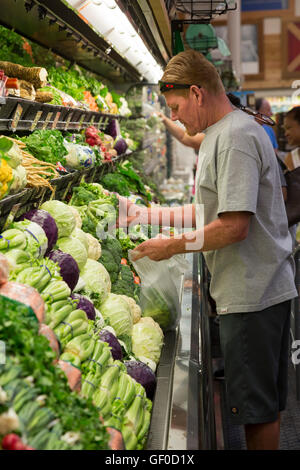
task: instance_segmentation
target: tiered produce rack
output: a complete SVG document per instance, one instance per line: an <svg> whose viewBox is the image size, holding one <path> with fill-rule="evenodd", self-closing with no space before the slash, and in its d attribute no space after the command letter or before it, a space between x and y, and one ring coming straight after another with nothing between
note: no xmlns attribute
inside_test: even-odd
<svg viewBox="0 0 300 470"><path fill-rule="evenodd" d="M23 131L27 131L32 132L36 129L56 129L64 131L79 131L91 125L95 126L99 130L105 130L111 118L115 119L116 115L104 114L98 112L88 111L81 109L36 102L16 97L10 97L3 98L3 103L0 103L0 132L10 131L14 132ZM119 115L117 119L123 119Z"/></svg>
<svg viewBox="0 0 300 470"><path fill-rule="evenodd" d="M0 24L49 49L64 58L114 83L123 84L135 82L140 78L137 71L113 50L107 50L109 45L71 9L63 1L55 0L50 2L25 0L4 0L1 5L1 15ZM8 96L0 98L0 132L4 135L18 134L23 135L38 129L43 129L78 132L92 125L101 131L105 130L111 119L121 120L126 118L120 115L90 111L80 108L40 103L16 97ZM80 185L80 181L101 183L101 178L106 174L114 171L116 164L133 157L135 152L128 152L91 168L61 173L59 177L49 180L53 190L47 187L24 188L20 193L7 196L0 201L0 231L4 230L13 219L34 208L38 208L44 201L55 199L67 202L73 187ZM148 442L145 448L151 450L167 450L172 400L172 382L178 336L178 330L166 333L160 361L157 370L157 386L153 403L151 423L148 435ZM157 146L161 142L149 134L140 151ZM158 159L152 164L148 163L145 168L145 175L150 174L162 164ZM162 139L161 144L166 144Z"/></svg>

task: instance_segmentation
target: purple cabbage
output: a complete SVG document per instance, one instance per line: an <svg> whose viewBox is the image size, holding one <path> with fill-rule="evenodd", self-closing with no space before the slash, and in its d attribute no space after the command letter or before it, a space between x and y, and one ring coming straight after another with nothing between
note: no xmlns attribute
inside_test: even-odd
<svg viewBox="0 0 300 470"><path fill-rule="evenodd" d="M109 331L105 329L104 329L100 331L99 336L100 340L104 342L108 343L111 348L111 350L112 356L114 360L122 360L123 356L122 349L120 344L118 340L114 334Z"/></svg>
<svg viewBox="0 0 300 470"><path fill-rule="evenodd" d="M152 400L153 398L156 386L156 378L155 374L149 366L143 362L137 361L131 360L133 361L125 361L124 363L127 369L128 374L145 388L146 394L148 399Z"/></svg>
<svg viewBox="0 0 300 470"><path fill-rule="evenodd" d="M88 319L95 321L96 314L94 306L92 302L84 296L75 293L71 295L71 298L78 301L76 308L84 311L87 315Z"/></svg>
<svg viewBox="0 0 300 470"><path fill-rule="evenodd" d="M49 253L56 242L58 237L58 231L57 226L55 220L47 211L40 209L33 209L20 217L19 220L27 219L32 221L36 223L41 226L45 233L47 237L48 241L48 247L46 253Z"/></svg>
<svg viewBox="0 0 300 470"><path fill-rule="evenodd" d="M48 254L48 258L59 265L60 269L60 274L72 292L78 282L79 276L79 271L78 264L70 254L63 252L59 250L53 250Z"/></svg>
<svg viewBox="0 0 300 470"><path fill-rule="evenodd" d="M111 119L106 129L105 130L105 134L107 134L111 136L115 139L120 133L120 129L118 121L114 119Z"/></svg>
<svg viewBox="0 0 300 470"><path fill-rule="evenodd" d="M126 151L128 146L125 140L120 136L118 136L114 143L114 148L117 152L118 155L124 154Z"/></svg>

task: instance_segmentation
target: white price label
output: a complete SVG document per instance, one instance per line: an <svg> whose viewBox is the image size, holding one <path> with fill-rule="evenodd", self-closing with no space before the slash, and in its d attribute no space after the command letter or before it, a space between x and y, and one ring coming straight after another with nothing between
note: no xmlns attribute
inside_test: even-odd
<svg viewBox="0 0 300 470"><path fill-rule="evenodd" d="M65 128L65 130L67 130L70 124L73 114L74 113L70 113L66 121Z"/></svg>
<svg viewBox="0 0 300 470"><path fill-rule="evenodd" d="M19 103L18 105L15 112L12 122L11 126L14 133L16 131L20 118L22 114L23 110L22 106Z"/></svg>
<svg viewBox="0 0 300 470"><path fill-rule="evenodd" d="M40 119L43 112L42 111L38 111L36 114L36 115L33 122L32 123L31 127L30 129L32 133L35 129L38 123L38 122Z"/></svg>
<svg viewBox="0 0 300 470"><path fill-rule="evenodd" d="M43 130L46 129L52 117L53 113L54 112L49 112L47 115L42 127Z"/></svg>
<svg viewBox="0 0 300 470"><path fill-rule="evenodd" d="M52 129L55 129L57 125L59 118L61 114L60 110L59 112L57 112L54 120L52 125Z"/></svg>

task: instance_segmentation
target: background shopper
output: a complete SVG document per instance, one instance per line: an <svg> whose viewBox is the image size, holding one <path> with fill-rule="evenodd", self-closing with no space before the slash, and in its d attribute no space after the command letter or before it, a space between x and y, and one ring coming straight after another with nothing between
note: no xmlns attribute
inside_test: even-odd
<svg viewBox="0 0 300 470"><path fill-rule="evenodd" d="M288 143L291 147L296 147L292 151L287 154L284 161L288 169L292 170L300 166L300 148L299 150L300 144L300 106L291 109L286 115L284 121L285 135L287 139Z"/></svg>

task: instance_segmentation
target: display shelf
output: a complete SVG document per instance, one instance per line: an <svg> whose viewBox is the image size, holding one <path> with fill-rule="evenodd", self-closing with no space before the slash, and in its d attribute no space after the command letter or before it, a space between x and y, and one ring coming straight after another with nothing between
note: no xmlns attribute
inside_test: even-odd
<svg viewBox="0 0 300 470"><path fill-rule="evenodd" d="M121 56L87 23L69 6L63 0L25 0L2 0L0 23L8 28L12 28L21 35L51 50L62 57L78 64L90 71L115 82L121 83L139 80L140 76L137 70L132 66Z"/></svg>
<svg viewBox="0 0 300 470"><path fill-rule="evenodd" d="M7 196L0 201L0 232L3 231L8 224L13 218L17 218L29 210L40 206L45 200L56 199L63 201L67 201L73 187L78 186L82 180L88 183L97 182L101 183L101 178L106 174L114 171L115 164L127 159L131 154L127 153L114 158L112 161L104 161L102 165L82 170L77 170L70 173L67 173L49 181L53 188L53 192L47 187L27 188L16 194Z"/></svg>
<svg viewBox="0 0 300 470"><path fill-rule="evenodd" d="M47 104L43 104L28 100L16 97L6 97L5 103L0 104L0 131L28 131L32 132L36 129L52 129L78 131L91 125L101 130L105 130L110 120L115 119L121 120L123 116L112 114L95 112L77 108Z"/></svg>

